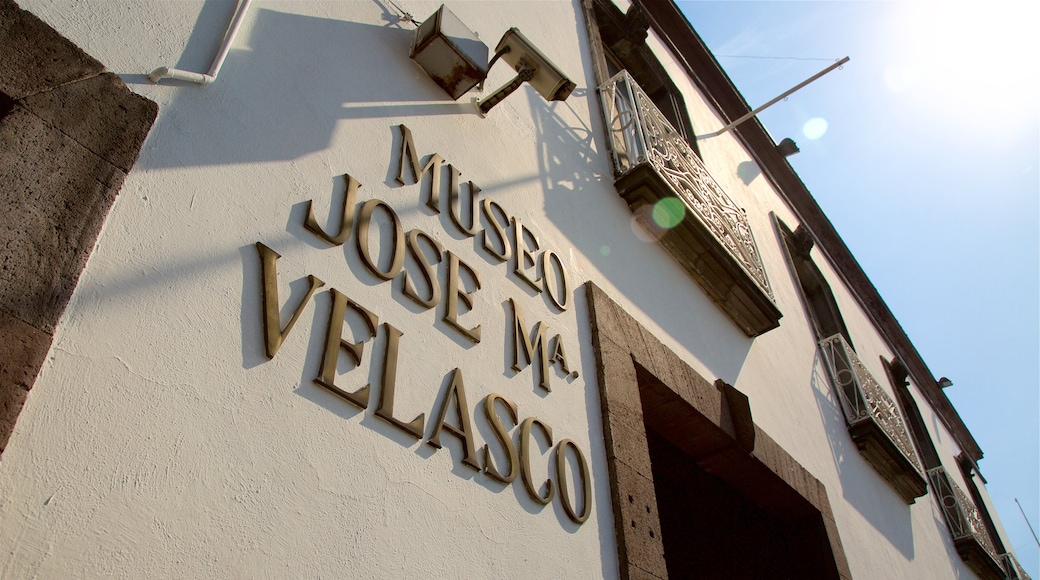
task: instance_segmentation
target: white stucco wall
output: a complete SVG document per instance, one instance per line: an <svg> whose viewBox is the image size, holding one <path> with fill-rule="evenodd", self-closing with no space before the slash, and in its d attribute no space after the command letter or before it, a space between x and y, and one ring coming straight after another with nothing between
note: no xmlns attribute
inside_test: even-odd
<svg viewBox="0 0 1040 580"><path fill-rule="evenodd" d="M631 215L613 187L580 7L577 2L453 2L448 6L493 49L503 31L515 25L578 84L566 103L547 103L525 86L481 119L465 97L455 104L407 58L412 27L396 23L380 2L256 1L216 83L205 88L174 82L151 85L143 75L160 65L205 71L231 14L233 2L111 0L101 3L22 0L22 4L161 106L158 119L113 208L0 464L0 576L295 576L615 577L618 573L593 353L582 283L592 279L706 378L723 378L750 396L754 420L826 486L854 577L871 578L971 578L954 552L931 496L908 507L861 457L848 435L769 213L795 227L798 221L761 176L744 184L735 168L751 158L731 135L699 141L706 167L747 212L783 317L781 327L753 340L746 337L658 245L641 241L631 226ZM402 331L395 415L405 420L425 412L428 435L453 369L461 369L478 447L487 441L502 461L481 400L496 391L516 402L520 418L537 417L552 428L554 443L569 437L585 453L593 474L592 516L580 527L568 519L558 498L543 508L530 499L519 479L507 487L461 464L461 443L445 432L443 450L418 441L373 415L381 390L385 328L354 370L343 353L338 383L350 391L372 382L372 403L363 411L316 384L330 306L333 287ZM441 320L444 304L425 311L402 295L401 280L381 281L364 268L354 241L333 248L302 227L309 199L324 226L347 172L361 183L357 202L380 199L394 209L405 231L419 227L478 273L482 284L462 322L483 327L476 345ZM572 304L562 313L500 263L424 203L420 184L395 184L401 123L410 127L419 156L437 152L559 256L569 275ZM276 251L283 322L305 291L307 274L325 281L273 359L264 356L258 241ZM544 320L548 339L559 334L577 378L551 368L549 394L538 386L534 369L511 370L511 299L519 304L529 328ZM887 389L878 356L893 356L825 259L819 257L863 362ZM724 124L652 33L649 41L682 90L698 134ZM533 470L540 481L555 470L539 433ZM433 13L440 3L407 1L417 19ZM500 64L489 78L485 95L511 77Z"/></svg>
<svg viewBox="0 0 1040 580"><path fill-rule="evenodd" d="M556 221L546 219L548 197L598 196L610 185L593 179L607 167L588 135L587 95L553 107L524 89L483 119L451 101L407 58L412 28L388 25L378 3L256 2L216 83L206 89L175 82L150 85L141 75L162 64L204 71L233 3L173 2L23 3L160 105L160 115L117 201L56 335L54 345L3 457L0 485L4 577L92 575L151 576L311 576L596 577L617 575L612 524L587 319L580 286L589 270L561 229L573 230L581 208ZM374 383L371 407L363 412L312 382L319 368L333 286L402 331L395 415L406 420L425 412L427 436L454 368L461 368L478 446L489 441L499 462L504 458L482 413L484 396L496 391L518 403L519 419L537 417L552 428L554 443L570 437L588 457L594 484L592 517L580 527L568 519L558 498L544 509L529 498L519 480L507 487L461 464L461 443L445 432L441 451L375 417L386 331L367 345L361 367L352 370L344 352L337 381L347 390ZM304 203L312 198L322 225L345 172L362 182L358 201L380 198L396 210L404 229L421 228L479 273L482 285L462 323L482 326L482 341L475 345L439 320L444 307L423 311L401 295L400 280L381 282L362 267L354 242L333 248L303 229ZM390 176L399 123L410 126L419 155L438 152L559 255L571 277L572 304L561 314L440 216L421 206L420 185L398 186ZM572 3L502 4L492 11L473 1L450 7L493 47L504 30L516 25L585 89L581 26ZM325 281L272 361L263 356L258 241L279 252L280 302L294 306L302 295L301 279L310 273ZM530 326L545 321L549 340L559 333L577 379L552 369L552 393L538 388L532 366L517 373L509 368L510 299L518 301ZM538 147L547 143L595 164L593 172L543 165L557 154ZM552 459L535 430L534 475L544 481ZM417 18L432 14L439 4L410 2ZM567 179L590 180L595 190L579 193Z"/></svg>

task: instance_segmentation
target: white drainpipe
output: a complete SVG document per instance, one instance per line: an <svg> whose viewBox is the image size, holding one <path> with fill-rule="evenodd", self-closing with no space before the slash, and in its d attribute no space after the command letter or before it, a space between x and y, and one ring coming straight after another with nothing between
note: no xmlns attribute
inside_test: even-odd
<svg viewBox="0 0 1040 580"><path fill-rule="evenodd" d="M224 41L215 58L208 73L205 74L182 70L170 67L160 67L151 72L148 77L152 82L157 83L162 79L167 78L192 82L204 86L214 82L222 66L252 0L240 0L239 4L224 37Z"/></svg>

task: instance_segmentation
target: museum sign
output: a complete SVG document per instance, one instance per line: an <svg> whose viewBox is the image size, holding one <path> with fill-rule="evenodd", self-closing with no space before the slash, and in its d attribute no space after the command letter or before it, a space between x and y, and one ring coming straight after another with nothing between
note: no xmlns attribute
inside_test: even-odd
<svg viewBox="0 0 1040 580"><path fill-rule="evenodd" d="M482 400L482 415L493 431L505 460L496 466L489 442L479 448L461 368L451 371L449 387L438 408L431 409L431 425L427 425L425 413L403 420L394 411L399 362L409 359L403 331L371 308L357 302L339 288L328 288L332 300L319 371L312 381L363 411L374 405L374 415L415 438L439 448L443 432L460 439L463 450L462 463L507 486L519 478L532 501L547 506L558 495L566 515L579 525L591 515L591 476L585 455L573 440L564 439L553 445L553 428L536 417L522 418L518 405L501 393L490 393ZM394 208L379 198L358 201L360 182L346 174L343 203L329 220L329 228L319 224L308 201L304 229L331 246L341 246L353 240L361 263L374 276L385 283L400 278L399 292L426 311L439 306L445 330L479 345L484 326L474 308L474 297L483 285L479 274L460 256L447 249L432 234L416 228L408 230ZM543 248L534 233L491 198L478 199L480 188L472 182L460 183L461 172L437 153L426 156L426 163L421 165L410 130L400 124L400 146L395 181L399 187L416 185L419 203L435 213L447 212L452 225L462 236L480 239L477 246L494 262L511 264L513 277L506 277L544 297L553 310L563 313L570 306L571 290L564 262L557 253ZM505 340L512 369L518 372L528 366L537 367L538 387L551 393L550 376L557 373L573 381L579 374L569 364L562 335L552 334L544 320L529 327L518 302L510 297L505 318L512 321ZM266 357L273 360L298 319L324 282L314 275L308 275L306 295L293 307L287 323L281 324L277 272L278 253L261 242L255 243L261 261L263 338ZM366 344L383 335L381 386L377 400L371 401L371 384L347 386L336 371L344 353L355 370L363 363ZM540 439L553 449L555 478L535 482L531 460ZM359 316L367 336L360 340L343 338L347 313ZM418 266L419 276L410 275L405 266L406 253ZM569 470L580 480L572 499L568 479ZM444 171L449 172L447 194L442 196ZM459 424L446 421L452 405ZM509 433L518 426L518 441ZM465 190L469 205L463 208Z"/></svg>

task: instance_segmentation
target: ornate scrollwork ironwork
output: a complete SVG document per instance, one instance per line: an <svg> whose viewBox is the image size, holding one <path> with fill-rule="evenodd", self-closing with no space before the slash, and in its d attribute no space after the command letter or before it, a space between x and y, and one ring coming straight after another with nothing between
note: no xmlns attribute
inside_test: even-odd
<svg viewBox="0 0 1040 580"><path fill-rule="evenodd" d="M612 155L616 176L621 176L643 163L649 163L674 191L675 195L685 203L691 213L733 257L769 298L773 300L773 293L747 218L743 209L737 206L709 172L687 142L626 71L621 71L600 88L610 132Z"/></svg>
<svg viewBox="0 0 1040 580"><path fill-rule="evenodd" d="M845 417L850 428L860 422L869 420L875 422L917 470L921 472L921 465L914 450L902 416L893 400L884 391L859 359L854 350L848 344L842 335L838 334L820 341L828 369L834 382Z"/></svg>
<svg viewBox="0 0 1040 580"><path fill-rule="evenodd" d="M984 548L995 561L1002 561L997 555L995 548L983 523L981 515L976 505L947 473L943 467L937 467L928 470L928 476L934 492L939 500L951 537L955 540L972 537Z"/></svg>

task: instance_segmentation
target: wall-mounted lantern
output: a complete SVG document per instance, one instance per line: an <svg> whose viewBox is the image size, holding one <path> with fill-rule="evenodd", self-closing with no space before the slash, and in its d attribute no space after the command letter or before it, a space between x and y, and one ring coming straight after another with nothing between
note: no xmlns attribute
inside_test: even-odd
<svg viewBox="0 0 1040 580"><path fill-rule="evenodd" d="M440 86L455 100L485 79L491 66L500 59L510 65L518 74L513 80L476 104L482 117L526 81L545 99L551 101L564 101L577 86L515 28L510 28L497 45L494 56L488 61L489 48L445 6L442 6L416 29L413 39L410 57Z"/></svg>
<svg viewBox="0 0 1040 580"><path fill-rule="evenodd" d="M424 69L429 76L455 100L486 78L490 66L488 62L489 48L462 22L444 4L419 26L415 32L410 57Z"/></svg>

